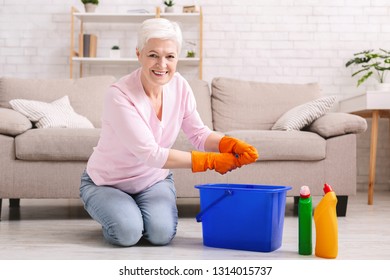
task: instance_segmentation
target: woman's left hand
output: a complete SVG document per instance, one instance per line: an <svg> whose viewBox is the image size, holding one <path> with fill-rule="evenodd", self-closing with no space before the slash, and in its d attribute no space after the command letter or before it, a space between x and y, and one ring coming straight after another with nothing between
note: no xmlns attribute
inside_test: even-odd
<svg viewBox="0 0 390 280"><path fill-rule="evenodd" d="M248 164L254 162L258 159L259 156L256 148L249 144L241 140L232 137L226 136L225 136L220 140L219 147L219 151L222 153L231 153L235 154L241 164L241 165Z"/></svg>

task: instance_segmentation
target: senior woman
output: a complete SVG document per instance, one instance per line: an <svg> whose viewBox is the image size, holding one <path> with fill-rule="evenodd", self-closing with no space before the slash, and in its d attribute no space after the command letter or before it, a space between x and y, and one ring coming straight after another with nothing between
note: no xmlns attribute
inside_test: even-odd
<svg viewBox="0 0 390 280"><path fill-rule="evenodd" d="M139 29L136 53L141 67L120 79L109 88L105 96L100 139L91 156L81 178L80 195L86 210L102 227L104 237L109 243L120 246L134 246L142 237L155 245L167 245L175 236L178 219L174 181L169 169L180 168L191 168L193 172L201 172L211 169L222 174L255 161L258 156L256 149L250 145L237 139L217 134L204 125L197 111L194 95L188 83L176 70L182 42L182 32L177 24L166 19L157 18L144 21ZM171 149L181 128L197 151L190 152Z"/></svg>

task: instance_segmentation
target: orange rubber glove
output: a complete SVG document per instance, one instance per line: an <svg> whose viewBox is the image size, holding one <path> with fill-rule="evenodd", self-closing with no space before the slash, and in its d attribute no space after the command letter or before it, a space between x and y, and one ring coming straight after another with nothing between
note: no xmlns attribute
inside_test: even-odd
<svg viewBox="0 0 390 280"><path fill-rule="evenodd" d="M206 152L192 151L192 172L202 172L208 169L212 170L213 169L221 174L224 174L238 167L238 161L236 157L231 153L222 153Z"/></svg>
<svg viewBox="0 0 390 280"><path fill-rule="evenodd" d="M249 164L255 162L258 158L259 156L257 151L256 148L251 145L250 145L245 142L235 138L227 136L224 136L220 141L219 145L219 149L221 153L232 153L236 155L237 156L238 154L238 161L240 165L237 167L241 167L242 165Z"/></svg>

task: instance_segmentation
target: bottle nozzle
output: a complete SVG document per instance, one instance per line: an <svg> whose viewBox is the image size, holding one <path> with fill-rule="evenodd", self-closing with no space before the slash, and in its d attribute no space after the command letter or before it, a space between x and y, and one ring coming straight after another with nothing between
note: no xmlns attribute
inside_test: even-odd
<svg viewBox="0 0 390 280"><path fill-rule="evenodd" d="M333 190L331 186L325 183L324 186L323 190L326 195L328 192L332 192Z"/></svg>

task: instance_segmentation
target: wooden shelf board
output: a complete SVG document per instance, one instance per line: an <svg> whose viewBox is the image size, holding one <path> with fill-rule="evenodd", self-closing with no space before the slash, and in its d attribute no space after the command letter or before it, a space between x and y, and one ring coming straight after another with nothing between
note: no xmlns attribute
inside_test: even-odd
<svg viewBox="0 0 390 280"><path fill-rule="evenodd" d="M136 58L121 58L115 59L107 57L74 57L71 59L75 62L80 62L88 64L130 64L128 63L133 64L138 63L138 59ZM201 59L197 58L179 58L179 65L197 65Z"/></svg>
<svg viewBox="0 0 390 280"><path fill-rule="evenodd" d="M74 13L75 18L76 17L84 22L89 22L116 23L137 22L139 23L149 18L154 18L156 14L152 13L123 13L119 14L107 13Z"/></svg>
<svg viewBox="0 0 390 280"><path fill-rule="evenodd" d="M139 23L147 19L156 17L156 13L119 13L121 14L115 13L83 13L79 12L74 14L74 16L79 19L86 23L87 22L91 22L114 23L128 23L135 22ZM178 21L198 20L200 15L199 13L162 13L159 15L163 18L166 18L171 20Z"/></svg>

